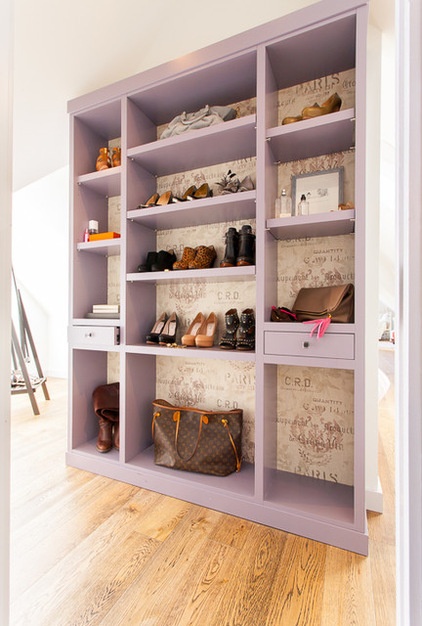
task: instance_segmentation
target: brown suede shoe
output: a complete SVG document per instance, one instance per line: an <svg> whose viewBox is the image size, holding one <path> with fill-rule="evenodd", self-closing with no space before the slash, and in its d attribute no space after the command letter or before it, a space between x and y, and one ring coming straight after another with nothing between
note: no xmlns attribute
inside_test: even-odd
<svg viewBox="0 0 422 626"><path fill-rule="evenodd" d="M185 270L189 268L190 264L194 261L196 254L196 250L190 247L185 247L183 251L182 257L180 260L173 263L173 270Z"/></svg>
<svg viewBox="0 0 422 626"><path fill-rule="evenodd" d="M215 249L213 245L208 246L201 245L194 249L196 253L194 258L189 264L189 269L203 269L208 268L212 266L216 258L216 253Z"/></svg>

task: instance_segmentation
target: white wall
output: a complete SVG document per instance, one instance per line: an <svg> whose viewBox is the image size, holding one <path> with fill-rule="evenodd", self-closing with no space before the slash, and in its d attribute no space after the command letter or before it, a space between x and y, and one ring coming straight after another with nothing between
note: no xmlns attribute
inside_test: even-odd
<svg viewBox="0 0 422 626"><path fill-rule="evenodd" d="M12 170L11 166L12 144L11 122L12 118L12 41L11 37L12 11L12 0L3 0L0 4L0 167L0 325L0 623L4 626L9 625L10 555L9 533L10 529L10 355L11 337L10 314L10 277L12 190Z"/></svg>
<svg viewBox="0 0 422 626"><path fill-rule="evenodd" d="M69 221L68 214L68 168L65 167L13 193L13 222L12 255L15 276L19 287L42 368L48 376L67 377L68 268L69 251L68 246Z"/></svg>

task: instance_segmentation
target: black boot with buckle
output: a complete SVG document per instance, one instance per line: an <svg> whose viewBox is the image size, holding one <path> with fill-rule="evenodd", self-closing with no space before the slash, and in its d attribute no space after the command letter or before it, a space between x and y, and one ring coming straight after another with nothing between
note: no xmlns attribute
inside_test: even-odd
<svg viewBox="0 0 422 626"><path fill-rule="evenodd" d="M255 350L255 320L254 313L252 309L246 309L241 313L236 348L239 350Z"/></svg>
<svg viewBox="0 0 422 626"><path fill-rule="evenodd" d="M236 265L239 266L254 265L255 261L255 236L252 232L252 229L250 225L243 225L239 233L239 250Z"/></svg>
<svg viewBox="0 0 422 626"><path fill-rule="evenodd" d="M225 241L226 245L225 250L224 257L220 263L220 267L233 267L236 265L238 254L239 239L239 235L237 231L234 227L230 227L226 233L225 237Z"/></svg>
<svg viewBox="0 0 422 626"><path fill-rule="evenodd" d="M220 338L219 347L223 349L236 349L236 335L239 325L239 319L238 315L237 310L233 308L226 312L225 317L225 332L221 339Z"/></svg>

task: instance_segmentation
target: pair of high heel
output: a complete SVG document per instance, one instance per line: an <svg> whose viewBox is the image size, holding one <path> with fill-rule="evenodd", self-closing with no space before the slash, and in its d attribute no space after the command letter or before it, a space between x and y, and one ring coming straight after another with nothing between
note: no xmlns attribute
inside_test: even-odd
<svg viewBox="0 0 422 626"><path fill-rule="evenodd" d="M339 111L341 107L342 101L340 97L337 93L333 93L321 106L316 103L303 109L301 115L285 117L282 121L282 125L298 122L299 121L313 118L327 114Z"/></svg>
<svg viewBox="0 0 422 626"><path fill-rule="evenodd" d="M220 340L219 345L220 349L255 350L255 318L253 310L250 308L243 310L239 318L237 309L233 308L226 312L225 317L225 332Z"/></svg>
<svg viewBox="0 0 422 626"><path fill-rule="evenodd" d="M149 208L155 206L164 206L169 204L172 202L173 196L171 191L167 191L160 195L159 193L155 193L150 196L144 204L140 204L137 208Z"/></svg>
<svg viewBox="0 0 422 626"><path fill-rule="evenodd" d="M213 346L216 332L218 324L218 320L214 312L210 313L207 318L200 311L196 316L188 328L185 335L182 336L181 341L183 346L195 346L201 348L208 348Z"/></svg>
<svg viewBox="0 0 422 626"><path fill-rule="evenodd" d="M163 345L174 344L176 340L176 336L178 325L178 318L176 313L174 311L168 318L166 313L164 312L156 321L150 333L146 337L146 344L156 344Z"/></svg>
<svg viewBox="0 0 422 626"><path fill-rule="evenodd" d="M174 196L171 190L167 191L163 194L155 193L148 198L145 203L138 205L138 208L150 208L156 206L165 206L172 203L182 202L190 200L201 199L212 196L212 191L207 183L203 183L198 189L195 185L191 185L180 197Z"/></svg>
<svg viewBox="0 0 422 626"><path fill-rule="evenodd" d="M195 185L191 185L180 197L173 196L172 202L180 202L191 201L197 199L203 199L208 197L212 197L213 193L210 188L208 183L203 183L198 189Z"/></svg>

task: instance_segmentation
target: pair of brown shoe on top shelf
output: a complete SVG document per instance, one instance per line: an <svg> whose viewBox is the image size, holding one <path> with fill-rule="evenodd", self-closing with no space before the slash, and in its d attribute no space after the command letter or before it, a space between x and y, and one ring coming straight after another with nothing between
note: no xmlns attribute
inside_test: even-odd
<svg viewBox="0 0 422 626"><path fill-rule="evenodd" d="M237 311L238 310L234 308L227 311L225 315L225 332L220 340L219 345L220 349L255 350L255 318L253 309L248 308L241 312L240 319Z"/></svg>
<svg viewBox="0 0 422 626"><path fill-rule="evenodd" d="M226 244L224 256L220 263L220 267L227 267L253 265L255 262L255 236L250 225L243 225L238 233L235 227L230 227L226 233L225 238L225 242Z"/></svg>
<svg viewBox="0 0 422 626"><path fill-rule="evenodd" d="M111 149L111 157L110 155L110 151L108 147L103 147L99 149L99 154L96 161L96 170L99 171L107 169L112 167L116 167L121 165L121 147L116 147Z"/></svg>
<svg viewBox="0 0 422 626"><path fill-rule="evenodd" d="M306 107L302 110L301 115L285 117L282 121L283 125L294 123L299 121L313 118L327 114L339 111L341 107L342 100L338 94L334 92L321 106L316 103L314 105Z"/></svg>
<svg viewBox="0 0 422 626"><path fill-rule="evenodd" d="M205 348L212 347L214 343L214 339L218 324L218 320L214 312L210 313L207 318L200 312L199 312L189 326L186 332L181 339L182 345L187 346L195 346L201 348Z"/></svg>
<svg viewBox="0 0 422 626"><path fill-rule="evenodd" d="M175 343L177 330L179 322L176 312L173 312L168 318L166 313L164 311L156 321L150 333L146 337L146 343L148 344L171 345Z"/></svg>
<svg viewBox="0 0 422 626"><path fill-rule="evenodd" d="M221 189L221 195L226 195L239 192L248 191L255 189L254 183L248 174L241 182L236 174L232 170L228 170L227 174L225 174L221 181L216 183Z"/></svg>
<svg viewBox="0 0 422 626"><path fill-rule="evenodd" d="M191 185L180 197L174 196L171 190L164 192L163 194L155 193L148 198L145 203L138 205L138 208L150 208L156 206L164 206L173 203L182 202L191 200L207 198L212 196L212 191L207 183L203 183L198 189L195 185Z"/></svg>
<svg viewBox="0 0 422 626"><path fill-rule="evenodd" d="M213 245L207 246L201 245L194 248L189 247L185 247L183 251L182 258L174 263L173 264L173 270L202 269L212 267L217 255Z"/></svg>

